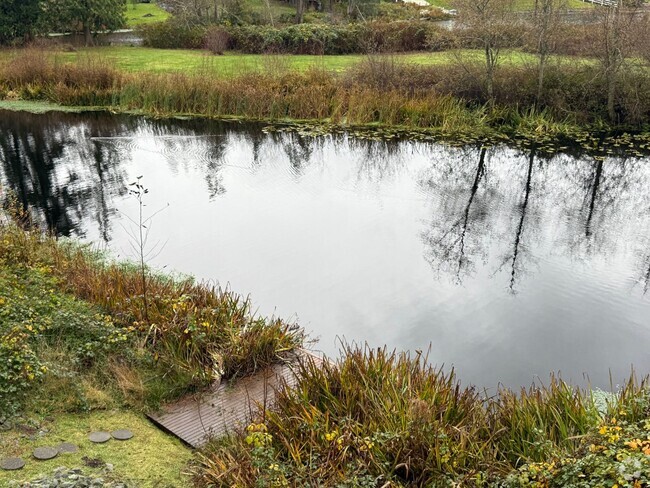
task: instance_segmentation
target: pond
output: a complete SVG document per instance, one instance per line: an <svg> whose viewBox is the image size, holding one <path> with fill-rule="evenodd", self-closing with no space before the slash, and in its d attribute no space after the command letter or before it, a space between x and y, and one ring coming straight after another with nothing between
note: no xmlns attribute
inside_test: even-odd
<svg viewBox="0 0 650 488"><path fill-rule="evenodd" d="M628 375L632 364L640 375L650 371L650 160L639 157L541 156L530 150L472 145L459 148L437 143L365 141L346 135L312 137L295 133L264 132L262 125L195 120L161 120L104 114L42 114L0 112L0 183L13 190L41 221L61 236L78 236L129 260L137 257L132 248L139 206L128 187L138 176L147 189L145 215L155 214L149 227L149 263L155 267L213 281L250 296L258 313L297 320L318 341L314 348L336 356L341 340L412 351L428 349L431 363L455 368L462 381L484 387L529 385L533 380L547 381L550 371L560 371L563 378L577 384L607 387Z"/></svg>

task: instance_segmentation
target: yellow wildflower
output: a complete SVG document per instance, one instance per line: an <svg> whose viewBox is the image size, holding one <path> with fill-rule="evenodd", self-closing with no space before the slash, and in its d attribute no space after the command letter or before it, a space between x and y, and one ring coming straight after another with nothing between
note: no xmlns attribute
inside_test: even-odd
<svg viewBox="0 0 650 488"><path fill-rule="evenodd" d="M329 442L337 438L338 436L338 431L335 430L335 431L330 432L325 434L325 439Z"/></svg>

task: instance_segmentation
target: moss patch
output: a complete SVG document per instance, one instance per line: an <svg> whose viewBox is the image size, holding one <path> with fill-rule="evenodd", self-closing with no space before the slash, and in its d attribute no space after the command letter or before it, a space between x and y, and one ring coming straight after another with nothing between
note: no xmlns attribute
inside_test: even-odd
<svg viewBox="0 0 650 488"><path fill-rule="evenodd" d="M45 101L13 100L0 100L0 109L16 111L23 111L38 114L54 111L76 113L92 111L93 107L85 107L65 106Z"/></svg>
<svg viewBox="0 0 650 488"><path fill-rule="evenodd" d="M49 474L58 466L80 467L86 475L101 476L105 463L115 466L111 476L117 479L131 481L138 486L162 488L192 486L189 478L183 473L193 454L180 441L165 434L151 424L144 416L126 411L104 411L87 414L74 414L62 415L53 420L40 422L31 427L18 425L8 432L0 433L0 457L22 456L28 464L22 470L15 472L0 471L0 486L7 486L10 480L27 481ZM62 454L50 461L36 461L31 455L32 449L42 446L55 446L62 442L71 442L79 447L78 453ZM105 444L93 444L88 439L88 434L93 431L112 431L126 427L134 433L133 439L123 442L111 440ZM101 460L96 463L89 463L88 460ZM86 464L96 464L101 466L90 467Z"/></svg>

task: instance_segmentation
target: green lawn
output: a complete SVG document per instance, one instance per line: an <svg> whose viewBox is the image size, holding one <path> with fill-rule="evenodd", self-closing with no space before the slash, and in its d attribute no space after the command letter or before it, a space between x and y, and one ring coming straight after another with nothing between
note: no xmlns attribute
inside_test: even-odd
<svg viewBox="0 0 650 488"><path fill-rule="evenodd" d="M366 59L366 55L315 56L311 55L270 55L242 54L229 52L221 56L211 55L208 51L190 50L176 50L118 46L114 47L98 47L81 49L77 52L63 52L54 54L60 62L72 62L93 59L103 59L122 70L133 72L152 72L156 73L175 72L202 72L227 76L233 76L247 72L263 70L288 70L293 69L302 70L312 67L322 68L331 71L341 72ZM450 52L441 52L433 53L420 52L397 54L390 56L398 62L406 62L424 65L433 65L447 63L453 59L454 54ZM514 50L503 52L504 62L517 63L535 60L533 55ZM465 50L462 55L482 59L482 51ZM7 61L12 55L11 51L0 52L0 61Z"/></svg>
<svg viewBox="0 0 650 488"><path fill-rule="evenodd" d="M129 0L126 13L127 22L127 26L131 28L146 24L163 21L171 15L161 8L155 3L133 3Z"/></svg>

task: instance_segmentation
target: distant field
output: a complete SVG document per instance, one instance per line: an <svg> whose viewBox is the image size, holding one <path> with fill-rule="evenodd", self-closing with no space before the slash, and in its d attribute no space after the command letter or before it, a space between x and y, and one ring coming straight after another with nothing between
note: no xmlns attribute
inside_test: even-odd
<svg viewBox="0 0 650 488"><path fill-rule="evenodd" d="M126 13L127 23L127 27L136 27L140 25L148 24L156 22L163 21L171 15L161 8L155 3L133 3L129 0Z"/></svg>

